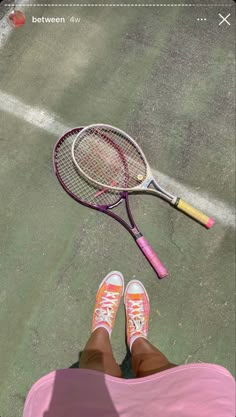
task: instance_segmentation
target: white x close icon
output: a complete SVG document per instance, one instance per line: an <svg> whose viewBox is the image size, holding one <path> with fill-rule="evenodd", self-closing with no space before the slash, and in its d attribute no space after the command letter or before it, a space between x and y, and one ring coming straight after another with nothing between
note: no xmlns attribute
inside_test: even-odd
<svg viewBox="0 0 236 417"><path fill-rule="evenodd" d="M228 24L230 27L230 24L227 20L227 18L231 15L229 14L225 17L223 17L220 13L219 15L222 19L222 21L218 24L220 25L224 22Z"/></svg>

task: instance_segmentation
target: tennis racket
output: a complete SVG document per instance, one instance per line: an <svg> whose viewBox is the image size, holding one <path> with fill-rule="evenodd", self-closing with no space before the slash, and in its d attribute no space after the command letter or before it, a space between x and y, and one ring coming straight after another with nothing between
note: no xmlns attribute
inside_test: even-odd
<svg viewBox="0 0 236 417"><path fill-rule="evenodd" d="M209 229L213 226L214 220L184 201L180 198L171 194L162 188L154 178L150 167L143 152L137 143L126 133L119 129L109 125L99 124L89 126L82 129L72 143L72 158L81 175L92 184L102 190L107 190L129 192L144 192L154 194L160 197Z"/></svg>
<svg viewBox="0 0 236 417"><path fill-rule="evenodd" d="M164 278L168 273L167 269L163 265L154 251L142 235L134 221L129 204L128 194L129 193L111 190L102 190L98 191L97 187L92 185L89 181L85 180L80 174L71 157L71 148L74 141L78 136L79 132L84 128L76 128L64 134L57 142L54 148L53 157L54 171L61 185L70 196L79 203L91 208L95 209L108 215L119 222L131 235L141 250L156 272L159 278ZM123 203L130 223L128 223L122 218L112 211L116 207Z"/></svg>

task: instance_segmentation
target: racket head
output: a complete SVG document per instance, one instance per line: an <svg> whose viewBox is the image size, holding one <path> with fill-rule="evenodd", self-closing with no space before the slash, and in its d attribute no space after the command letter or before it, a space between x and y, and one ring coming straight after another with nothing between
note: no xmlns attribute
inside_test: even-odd
<svg viewBox="0 0 236 417"><path fill-rule="evenodd" d="M99 188L94 186L83 178L74 163L71 156L71 147L79 132L83 130L83 127L77 127L65 133L55 144L53 152L53 161L54 171L61 185L68 194L76 201L88 207L103 211L114 208L122 202L125 197L124 193L116 192L108 190L96 196Z"/></svg>
<svg viewBox="0 0 236 417"><path fill-rule="evenodd" d="M84 178L95 186L115 191L131 191L142 188L147 180L150 181L151 171L144 154L138 144L125 132L113 126L104 124L94 124L84 128L79 132L72 145L72 158L76 167Z"/></svg>

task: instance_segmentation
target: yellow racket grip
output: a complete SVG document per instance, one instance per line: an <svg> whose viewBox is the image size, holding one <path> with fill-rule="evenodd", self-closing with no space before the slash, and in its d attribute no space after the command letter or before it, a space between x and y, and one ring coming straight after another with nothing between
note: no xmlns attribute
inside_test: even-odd
<svg viewBox="0 0 236 417"><path fill-rule="evenodd" d="M196 209L189 204L185 202L185 201L181 199L177 199L176 206L177 208L183 212L199 222L207 228L209 228L208 229L212 227L214 223L214 220L206 215L200 211Z"/></svg>

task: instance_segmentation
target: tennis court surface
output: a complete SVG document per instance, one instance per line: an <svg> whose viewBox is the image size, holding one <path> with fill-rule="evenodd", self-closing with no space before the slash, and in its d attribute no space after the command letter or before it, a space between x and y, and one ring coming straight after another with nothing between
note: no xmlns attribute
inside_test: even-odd
<svg viewBox="0 0 236 417"><path fill-rule="evenodd" d="M127 282L135 277L143 281L150 296L151 314L149 338L174 363L205 362L221 364L234 373L233 347L234 333L234 160L234 10L233 1L222 7L56 7L48 3L44 6L19 6L26 15L26 25L11 31L3 18L0 22L0 127L0 191L1 195L0 216L0 359L0 417L21 417L26 393L37 379L52 370L71 366L75 362L89 335L95 295L100 281L111 270L121 270ZM109 217L77 204L62 190L53 172L52 155L54 145L67 129L87 125L93 123L104 123L116 126L126 131L137 140L161 184L174 193L182 197L216 220L212 230L206 229L154 196L131 196L130 203L135 220L170 272L168 277L160 281L125 229ZM116 359L121 363L126 353L124 338L124 313L121 307L112 339ZM39 23L34 20L42 17L62 19L60 23ZM229 25L218 15L228 16Z"/></svg>

